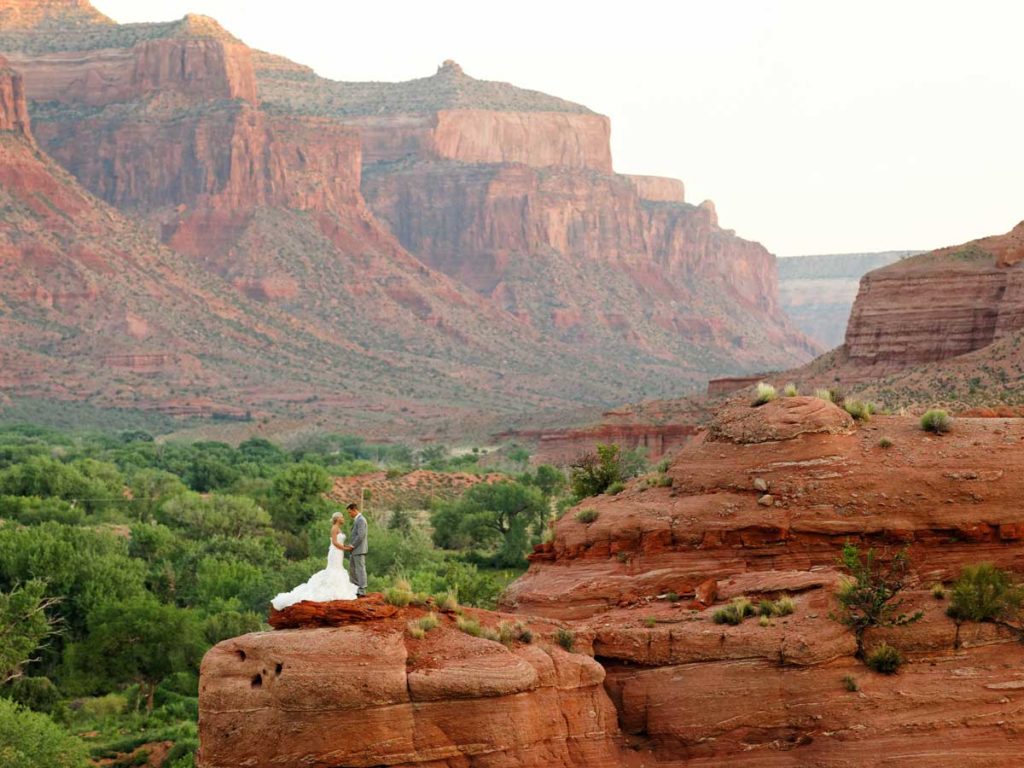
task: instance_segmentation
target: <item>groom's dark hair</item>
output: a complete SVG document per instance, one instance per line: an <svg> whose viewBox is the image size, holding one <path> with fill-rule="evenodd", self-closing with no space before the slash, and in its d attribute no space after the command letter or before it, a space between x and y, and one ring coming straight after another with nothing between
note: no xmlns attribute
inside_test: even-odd
<svg viewBox="0 0 1024 768"><path fill-rule="evenodd" d="M358 504L357 504L353 502L353 503L348 504L346 508L348 510L354 510L352 509L358 510L359 508Z"/></svg>

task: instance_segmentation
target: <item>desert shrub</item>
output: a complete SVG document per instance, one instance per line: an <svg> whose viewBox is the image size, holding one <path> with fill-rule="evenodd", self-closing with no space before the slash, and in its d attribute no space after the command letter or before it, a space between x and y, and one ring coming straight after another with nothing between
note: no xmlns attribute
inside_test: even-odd
<svg viewBox="0 0 1024 768"><path fill-rule="evenodd" d="M610 495L616 495L622 492L626 487L624 482L620 481L616 481L608 486L605 492Z"/></svg>
<svg viewBox="0 0 1024 768"><path fill-rule="evenodd" d="M951 590L951 598L947 613L956 623L955 648L960 648L960 627L966 621L1005 623L1016 619L1024 602L1024 591L1012 582L1010 574L987 562L971 566L965 566Z"/></svg>
<svg viewBox="0 0 1024 768"><path fill-rule="evenodd" d="M425 632L429 632L438 627L440 623L439 618L433 612L422 617L418 621L418 626Z"/></svg>
<svg viewBox="0 0 1024 768"><path fill-rule="evenodd" d="M657 465L656 470L658 473L662 474L666 473L671 466L671 462L669 459L665 458Z"/></svg>
<svg viewBox="0 0 1024 768"><path fill-rule="evenodd" d="M772 625L771 618L767 615L761 615L758 620L758 623L760 627L764 628L768 627Z"/></svg>
<svg viewBox="0 0 1024 768"><path fill-rule="evenodd" d="M675 603L680 601L680 595L673 591L671 591L666 594L666 599L670 602Z"/></svg>
<svg viewBox="0 0 1024 768"><path fill-rule="evenodd" d="M480 635L481 638L495 642L501 642L498 631L489 627L482 627Z"/></svg>
<svg viewBox="0 0 1024 768"><path fill-rule="evenodd" d="M824 388L819 388L814 391L814 397L829 402L833 402L833 396L831 390Z"/></svg>
<svg viewBox="0 0 1024 768"><path fill-rule="evenodd" d="M572 652L574 647L575 640L575 636L573 632L564 628L559 628L555 634L555 640L557 644L567 651Z"/></svg>
<svg viewBox="0 0 1024 768"><path fill-rule="evenodd" d="M593 523L597 519L599 515L598 511L592 508L588 508L579 511L576 515L576 519L583 524L588 524Z"/></svg>
<svg viewBox="0 0 1024 768"><path fill-rule="evenodd" d="M883 449L887 449L892 447L894 443L890 438L886 437L881 437L878 442L878 447Z"/></svg>
<svg viewBox="0 0 1024 768"><path fill-rule="evenodd" d="M931 592L932 596L937 600L945 600L947 595L947 591L944 585L940 583L937 583L932 585Z"/></svg>
<svg viewBox="0 0 1024 768"><path fill-rule="evenodd" d="M497 632L499 641L505 645L509 645L516 639L517 635L515 627L511 622L504 621L499 624Z"/></svg>
<svg viewBox="0 0 1024 768"><path fill-rule="evenodd" d="M787 383L783 390L783 395L786 397L795 397L799 395L799 391L797 387L794 383Z"/></svg>
<svg viewBox="0 0 1024 768"><path fill-rule="evenodd" d="M951 430L951 420L947 412L941 409L933 409L926 412L921 418L920 423L922 430L936 434L942 434Z"/></svg>
<svg viewBox="0 0 1024 768"><path fill-rule="evenodd" d="M649 617L651 616L645 618L644 623L647 628L653 628L657 625L657 621L655 617Z"/></svg>
<svg viewBox="0 0 1024 768"><path fill-rule="evenodd" d="M452 591L450 590L438 599L435 598L441 610L445 612L453 612L457 610L459 606L457 595Z"/></svg>
<svg viewBox="0 0 1024 768"><path fill-rule="evenodd" d="M763 599L759 602L757 610L758 615L770 617L774 615L774 604L771 600Z"/></svg>
<svg viewBox="0 0 1024 768"><path fill-rule="evenodd" d="M753 605L748 599L742 597L738 597L733 599L730 605L720 609L715 612L712 617L714 623L719 624L728 624L734 626L739 625L745 619L750 616L754 615L756 611Z"/></svg>
<svg viewBox="0 0 1024 768"><path fill-rule="evenodd" d="M570 481L572 492L576 499L586 498L604 493L613 483L625 481L638 475L645 468L646 463L640 450L622 451L618 444L598 444L594 453L586 453L578 457L570 469Z"/></svg>
<svg viewBox="0 0 1024 768"><path fill-rule="evenodd" d="M849 692L855 692L859 690L859 686L856 680L852 675L845 675L842 679L843 684L845 689Z"/></svg>
<svg viewBox="0 0 1024 768"><path fill-rule="evenodd" d="M515 629L517 639L522 643L529 644L533 642L533 632L522 622L517 622Z"/></svg>
<svg viewBox="0 0 1024 768"><path fill-rule="evenodd" d="M385 592L385 599L387 603L399 607L405 607L409 605L414 596L412 592L408 590L404 590L394 586L389 588Z"/></svg>
<svg viewBox="0 0 1024 768"><path fill-rule="evenodd" d="M415 639L423 639L426 635L426 631L415 621L410 621L407 625L408 633Z"/></svg>
<svg viewBox="0 0 1024 768"><path fill-rule="evenodd" d="M791 597L782 597L775 601L773 605L774 614L777 616L784 616L791 615L795 609L795 604Z"/></svg>
<svg viewBox="0 0 1024 768"><path fill-rule="evenodd" d="M885 643L884 642L872 649L867 658L866 662L868 667L874 671L883 674L890 675L895 673L899 668L903 662L902 656L897 649Z"/></svg>
<svg viewBox="0 0 1024 768"><path fill-rule="evenodd" d="M904 601L899 596L906 586L910 568L906 550L899 551L885 563L877 557L874 549L870 549L862 555L856 546L848 543L843 549L839 564L851 577L841 584L836 594L839 604L839 611L830 617L853 629L856 641L858 658L864 659L864 633L868 628L904 626L920 619L924 613L918 611L910 615L898 612Z"/></svg>
<svg viewBox="0 0 1024 768"><path fill-rule="evenodd" d="M846 400L843 406L847 413L857 421L861 421L865 422L869 421L871 416L874 412L874 406L870 403L858 400Z"/></svg>
<svg viewBox="0 0 1024 768"><path fill-rule="evenodd" d="M774 386L761 381L756 387L754 400L752 404L754 407L763 405L778 398L778 392Z"/></svg>
<svg viewBox="0 0 1024 768"><path fill-rule="evenodd" d="M466 634L476 637L480 637L483 631L478 621L467 617L459 617L456 621L457 628Z"/></svg>

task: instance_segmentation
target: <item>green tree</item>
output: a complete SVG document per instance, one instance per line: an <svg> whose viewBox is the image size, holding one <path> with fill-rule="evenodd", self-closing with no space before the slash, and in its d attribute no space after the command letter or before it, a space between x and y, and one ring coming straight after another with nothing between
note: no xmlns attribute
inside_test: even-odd
<svg viewBox="0 0 1024 768"><path fill-rule="evenodd" d="M298 530L315 518L326 513L329 505L322 496L332 489L331 478L325 469L321 466L307 462L303 462L285 468L274 477L271 492L271 513L276 524L289 530Z"/></svg>
<svg viewBox="0 0 1024 768"><path fill-rule="evenodd" d="M6 593L0 592L0 685L21 676L23 665L31 659L33 653L52 631L52 621L47 613L55 601L45 596L45 583L40 580L33 580Z"/></svg>
<svg viewBox="0 0 1024 768"><path fill-rule="evenodd" d="M849 574L849 578L841 584L836 594L840 609L831 617L852 629L856 640L858 658L864 659L864 633L868 628L903 626L917 621L924 615L920 610L909 616L899 612L904 602L899 595L906 587L910 568L908 555L905 549L898 552L886 562L880 561L873 548L862 555L858 547L848 542L843 548L839 564Z"/></svg>
<svg viewBox="0 0 1024 768"><path fill-rule="evenodd" d="M111 685L138 683L146 697L147 711L152 711L155 690L162 680L175 672L196 670L206 646L201 623L191 610L163 604L150 596L140 596L124 602L109 604L94 612L89 621L89 633L85 640L68 648L66 661L75 679L85 686L99 690L108 690Z"/></svg>
<svg viewBox="0 0 1024 768"><path fill-rule="evenodd" d="M130 487L133 501L131 507L133 515L141 521L146 522L155 518L157 509L166 499L186 493L188 489L179 477L169 472L157 469L148 468L137 471L131 478Z"/></svg>
<svg viewBox="0 0 1024 768"><path fill-rule="evenodd" d="M89 765L87 748L83 742L66 731L46 715L22 709L10 701L0 698L0 766L7 768L84 768Z"/></svg>
<svg viewBox="0 0 1024 768"><path fill-rule="evenodd" d="M564 473L555 466L547 464L543 464L538 466L532 478L531 482L539 488L546 497L553 497L559 495L566 486L566 479Z"/></svg>
<svg viewBox="0 0 1024 768"><path fill-rule="evenodd" d="M186 493L169 498L162 504L157 513L158 520L165 525L185 529L192 538L204 538L218 535L239 538L265 533L271 527L271 516L249 497L220 494L213 494L207 497L194 493Z"/></svg>
<svg viewBox="0 0 1024 768"><path fill-rule="evenodd" d="M523 531L532 526L536 533L542 529L549 511L548 502L538 488L511 481L503 481L495 483L480 483L471 487L457 500L440 504L431 515L435 544L444 548L457 548L461 545L488 545L500 542L513 530L514 524L520 524Z"/></svg>

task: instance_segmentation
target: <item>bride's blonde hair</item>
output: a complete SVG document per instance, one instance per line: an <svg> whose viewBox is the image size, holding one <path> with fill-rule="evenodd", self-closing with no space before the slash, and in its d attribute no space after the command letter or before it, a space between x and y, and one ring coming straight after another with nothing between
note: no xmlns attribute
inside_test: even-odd
<svg viewBox="0 0 1024 768"><path fill-rule="evenodd" d="M332 524L336 523L344 519L344 514L340 512L336 512L332 515L331 520Z"/></svg>

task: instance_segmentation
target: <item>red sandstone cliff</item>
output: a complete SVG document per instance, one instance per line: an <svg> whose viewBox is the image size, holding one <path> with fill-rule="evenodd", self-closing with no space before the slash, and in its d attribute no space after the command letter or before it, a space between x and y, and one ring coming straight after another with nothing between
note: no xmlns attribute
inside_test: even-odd
<svg viewBox="0 0 1024 768"><path fill-rule="evenodd" d="M863 278L846 333L845 353L851 365L869 370L873 374L879 371L888 372L916 364L940 361L980 349L1024 327L1024 226L1023 222L1008 233L942 249L905 260L870 273Z"/></svg>
<svg viewBox="0 0 1024 768"><path fill-rule="evenodd" d="M720 372L797 363L813 349L777 309L774 258L761 247L719 228L712 206L689 206L677 181L613 175L607 118L552 96L470 78L449 61L432 77L399 84L331 83L278 58L254 53L210 19L193 15L167 24L116 25L77 1L1 0L0 47L22 71L38 143L93 193L154 229L164 241L249 297L374 361L358 373L379 383L385 398L425 400L447 407L506 409L607 405L647 396L666 396Z"/></svg>
<svg viewBox="0 0 1024 768"><path fill-rule="evenodd" d="M200 694L201 747L198 764L204 768L265 767L286 765L331 766L398 766L428 768L459 765L515 766L525 768L619 768L623 763L614 708L602 687L605 671L587 655L567 652L547 641L540 643L541 631L552 634L554 626L537 626L537 643L510 642L508 646L459 632L454 615L440 614L440 626L421 639L411 638L406 625L425 613L419 609L379 610L371 597L337 620L323 615L324 627L251 634L221 643L208 653L202 664ZM479 612L483 625L496 627L501 617ZM340 604L299 604L321 611ZM317 626L307 618L298 626Z"/></svg>

